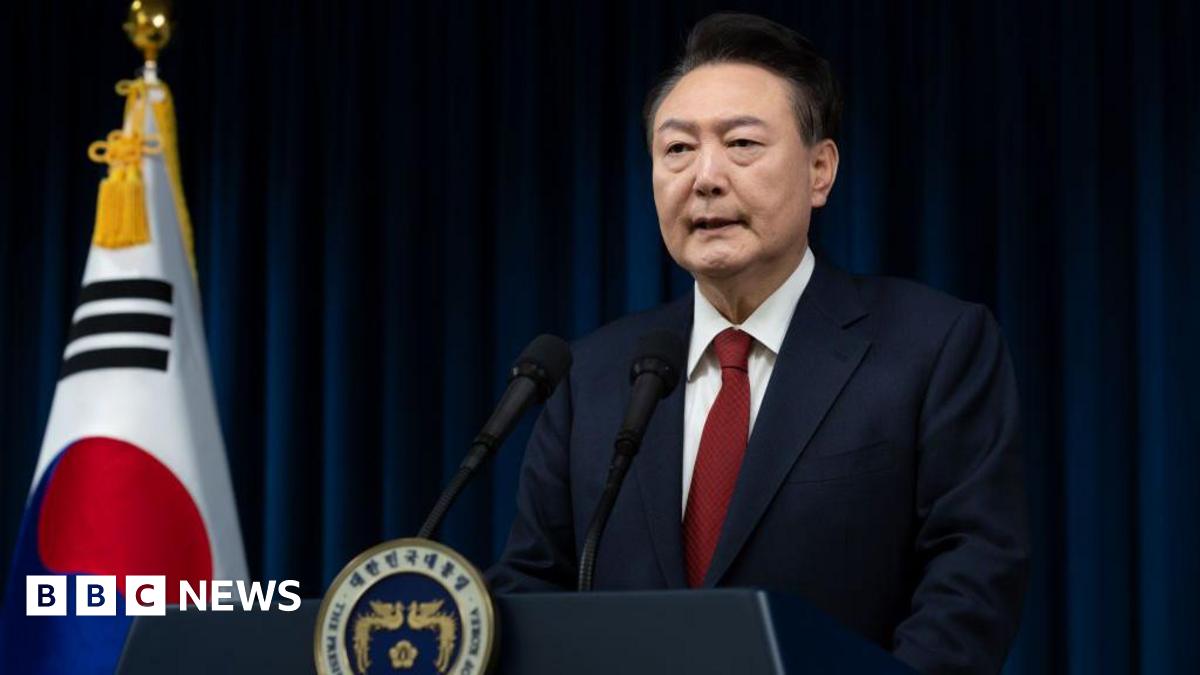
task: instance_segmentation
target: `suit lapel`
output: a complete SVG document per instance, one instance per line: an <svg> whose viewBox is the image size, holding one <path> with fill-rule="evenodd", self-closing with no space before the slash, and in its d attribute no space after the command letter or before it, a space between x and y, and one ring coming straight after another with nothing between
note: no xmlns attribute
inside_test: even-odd
<svg viewBox="0 0 1200 675"><path fill-rule="evenodd" d="M704 585L709 588L719 582L767 509L791 468L804 450L829 409L865 355L870 342L843 329L867 313L862 308L851 280L843 273L818 261L816 270L797 306L776 362L750 439L727 515ZM677 466L675 476L676 510L680 499L680 470Z"/></svg>
<svg viewBox="0 0 1200 675"><path fill-rule="evenodd" d="M660 403L645 433L640 451L634 462L634 471L642 497L656 555L668 588L682 588L686 586L683 568L681 522L682 483L682 457L685 374L674 391ZM675 331L682 330L681 337L686 344L692 320L692 299L690 295L670 305L664 314L666 320L657 328Z"/></svg>

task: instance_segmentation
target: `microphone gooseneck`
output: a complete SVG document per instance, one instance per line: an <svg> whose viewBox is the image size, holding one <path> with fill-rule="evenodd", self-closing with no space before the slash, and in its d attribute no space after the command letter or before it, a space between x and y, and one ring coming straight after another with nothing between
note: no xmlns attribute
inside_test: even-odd
<svg viewBox="0 0 1200 675"><path fill-rule="evenodd" d="M686 356L686 348L679 336L666 330L644 335L639 342L630 375L632 388L630 401L623 422L614 442L614 451L603 491L586 534L580 558L578 585L580 591L592 590L595 565L599 542L629 468L640 447L646 429L659 401L671 394L677 386Z"/></svg>
<svg viewBox="0 0 1200 675"><path fill-rule="evenodd" d="M453 503L485 459L501 445L525 410L534 402L543 403L551 394L570 368L572 359L567 342L556 336L544 334L538 336L525 348L512 367L508 386L490 417L473 440L467 455L443 491L418 532L420 538L430 538L436 531Z"/></svg>

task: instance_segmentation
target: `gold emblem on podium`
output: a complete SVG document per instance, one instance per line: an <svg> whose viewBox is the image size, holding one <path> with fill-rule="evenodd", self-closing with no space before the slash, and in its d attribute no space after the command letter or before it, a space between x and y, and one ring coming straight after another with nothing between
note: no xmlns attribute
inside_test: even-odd
<svg viewBox="0 0 1200 675"><path fill-rule="evenodd" d="M404 671L411 674L450 675L477 675L486 671L492 657L496 631L494 609L481 575L466 559L449 548L427 540L413 538L390 541L362 553L347 565L333 582L320 608L314 643L314 658L320 675L366 675Z"/></svg>

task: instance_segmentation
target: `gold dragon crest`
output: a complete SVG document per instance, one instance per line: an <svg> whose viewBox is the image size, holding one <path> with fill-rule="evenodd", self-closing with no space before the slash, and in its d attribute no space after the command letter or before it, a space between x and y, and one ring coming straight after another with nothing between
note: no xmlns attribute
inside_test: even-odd
<svg viewBox="0 0 1200 675"><path fill-rule="evenodd" d="M372 633L382 630L393 631L402 628L407 618L408 626L414 630L432 630L437 634L438 654L435 666L439 673L446 673L450 667L450 661L458 636L457 625L454 612L442 612L443 600L420 603L415 601L409 603L406 617L403 602L369 601L371 611L355 617L352 629L356 671L361 675L366 675L372 663L369 657ZM411 668L417 655L417 649L406 641L400 641L392 650L392 664L395 669L406 669Z"/></svg>

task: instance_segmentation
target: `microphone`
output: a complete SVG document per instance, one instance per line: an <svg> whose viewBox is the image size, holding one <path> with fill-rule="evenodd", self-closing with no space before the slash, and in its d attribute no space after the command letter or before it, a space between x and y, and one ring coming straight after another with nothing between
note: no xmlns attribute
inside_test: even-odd
<svg viewBox="0 0 1200 675"><path fill-rule="evenodd" d="M584 591L591 591L599 541L633 458L639 450L646 429L659 401L669 395L677 386L686 356L686 346L680 337L668 331L658 331L643 336L639 341L630 375L632 390L630 402L614 443L614 451L604 489L586 534L581 556L577 589Z"/></svg>
<svg viewBox="0 0 1200 675"><path fill-rule="evenodd" d="M567 343L557 336L542 334L529 343L511 368L509 383L491 415L473 441L466 457L440 496L418 532L420 538L430 538L440 525L450 507L473 474L488 456L502 444L526 409L534 402L543 403L552 393L571 365L572 357Z"/></svg>

